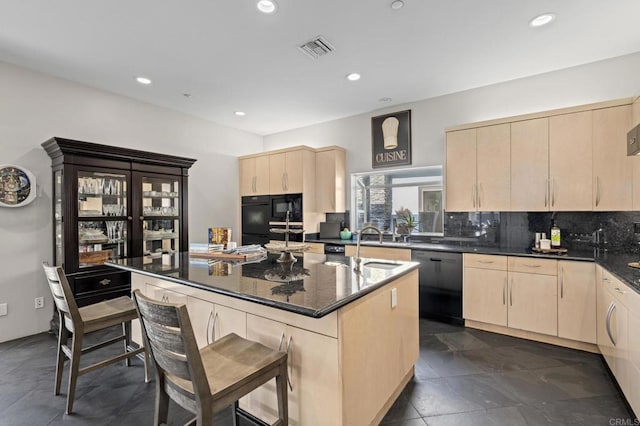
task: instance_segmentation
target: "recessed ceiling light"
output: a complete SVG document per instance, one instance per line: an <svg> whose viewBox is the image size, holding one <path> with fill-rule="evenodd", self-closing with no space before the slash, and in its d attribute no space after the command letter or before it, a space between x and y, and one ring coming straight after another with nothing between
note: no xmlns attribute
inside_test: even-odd
<svg viewBox="0 0 640 426"><path fill-rule="evenodd" d="M386 103L391 102L392 100L392 98L388 97L384 97L379 99L379 102Z"/></svg>
<svg viewBox="0 0 640 426"><path fill-rule="evenodd" d="M404 6L404 2L401 0L394 0L391 4L391 8L394 10L398 10L402 8Z"/></svg>
<svg viewBox="0 0 640 426"><path fill-rule="evenodd" d="M243 111L236 111L233 113L237 116L244 116L247 114Z"/></svg>
<svg viewBox="0 0 640 426"><path fill-rule="evenodd" d="M273 0L259 0L256 5L257 9L261 12L267 14L272 14L276 12L277 10L277 3Z"/></svg>
<svg viewBox="0 0 640 426"><path fill-rule="evenodd" d="M138 76L140 77L136 77L136 81L141 84L146 85L148 85L152 83L151 79L150 79L146 77Z"/></svg>
<svg viewBox="0 0 640 426"><path fill-rule="evenodd" d="M538 27L546 25L550 23L555 19L556 15L553 13L545 13L535 17L529 21L529 26L532 27Z"/></svg>
<svg viewBox="0 0 640 426"><path fill-rule="evenodd" d="M356 81L360 79L361 77L361 75L357 73L351 73L346 76L346 78L350 81Z"/></svg>

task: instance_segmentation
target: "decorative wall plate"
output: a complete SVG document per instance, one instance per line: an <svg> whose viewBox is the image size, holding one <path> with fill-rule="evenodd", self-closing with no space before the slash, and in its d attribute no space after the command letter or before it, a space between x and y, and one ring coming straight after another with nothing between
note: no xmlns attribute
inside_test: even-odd
<svg viewBox="0 0 640 426"><path fill-rule="evenodd" d="M36 182L35 175L28 170L19 166L11 165L0 165L0 207L19 207L27 205L35 199L36 195Z"/></svg>

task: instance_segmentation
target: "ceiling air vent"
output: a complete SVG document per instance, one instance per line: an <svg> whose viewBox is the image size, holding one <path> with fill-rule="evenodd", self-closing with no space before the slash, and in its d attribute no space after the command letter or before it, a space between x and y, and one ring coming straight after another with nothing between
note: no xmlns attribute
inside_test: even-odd
<svg viewBox="0 0 640 426"><path fill-rule="evenodd" d="M316 59L329 53L333 51L334 47L322 36L319 36L303 44L298 47L302 52L313 59Z"/></svg>

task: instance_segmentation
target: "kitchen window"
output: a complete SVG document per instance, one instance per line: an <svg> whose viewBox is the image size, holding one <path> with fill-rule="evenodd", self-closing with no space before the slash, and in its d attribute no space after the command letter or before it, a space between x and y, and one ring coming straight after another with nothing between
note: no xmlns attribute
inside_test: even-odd
<svg viewBox="0 0 640 426"><path fill-rule="evenodd" d="M353 229L360 229L366 224L371 224L386 233L421 235L443 235L443 199L442 166L431 166L406 169L392 170L381 172L356 173L351 175L352 187L352 221Z"/></svg>

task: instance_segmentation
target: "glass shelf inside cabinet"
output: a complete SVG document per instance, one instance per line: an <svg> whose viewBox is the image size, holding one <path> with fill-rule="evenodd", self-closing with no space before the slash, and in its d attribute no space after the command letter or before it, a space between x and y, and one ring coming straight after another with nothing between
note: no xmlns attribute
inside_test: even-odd
<svg viewBox="0 0 640 426"><path fill-rule="evenodd" d="M95 266L103 264L106 260L123 258L127 257L127 221L123 220L105 220L101 221L80 221L78 224L78 241L79 267L86 267Z"/></svg>
<svg viewBox="0 0 640 426"><path fill-rule="evenodd" d="M78 172L78 217L85 217L116 216L127 216L127 176L118 174L84 171Z"/></svg>
<svg viewBox="0 0 640 426"><path fill-rule="evenodd" d="M143 247L144 257L158 258L164 253L172 253L180 251L179 243L180 187L179 180L169 177L154 177L144 176L142 182Z"/></svg>
<svg viewBox="0 0 640 426"><path fill-rule="evenodd" d="M178 231L179 219L145 219L143 222L143 234L144 256L158 256L164 253L173 253L180 250L179 243L179 233Z"/></svg>
<svg viewBox="0 0 640 426"><path fill-rule="evenodd" d="M146 217L178 217L180 213L179 181L168 178L159 178L143 177L142 181L143 207L142 215Z"/></svg>

